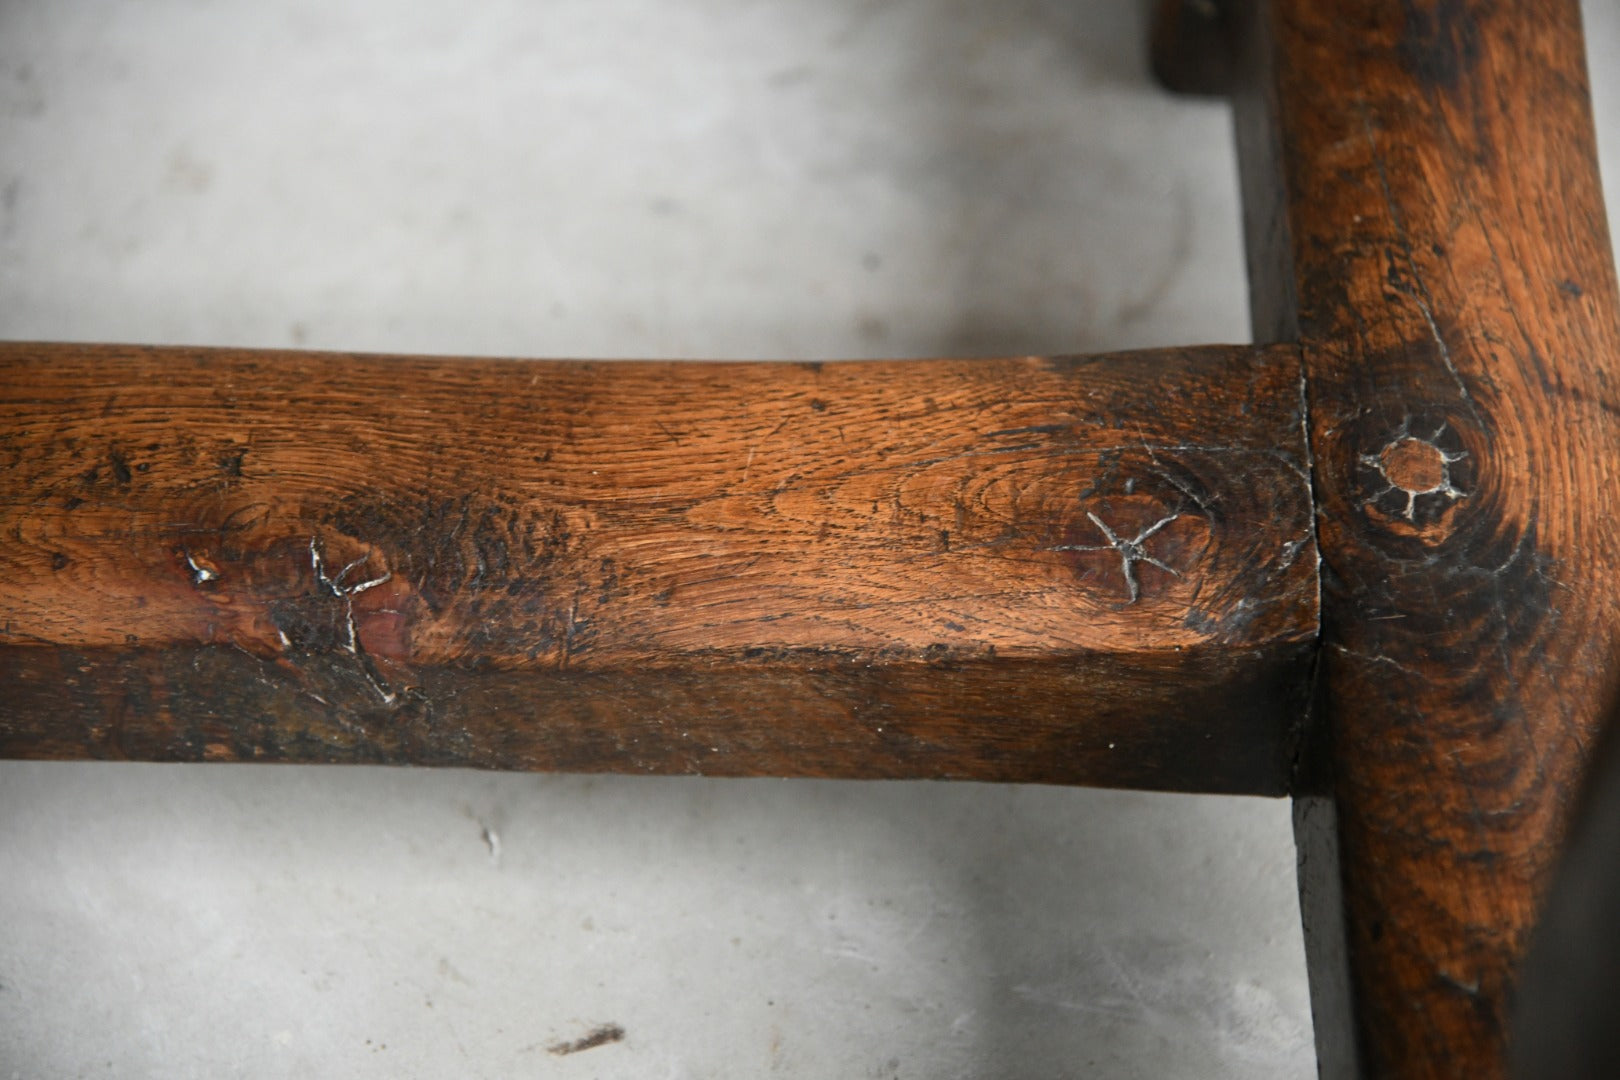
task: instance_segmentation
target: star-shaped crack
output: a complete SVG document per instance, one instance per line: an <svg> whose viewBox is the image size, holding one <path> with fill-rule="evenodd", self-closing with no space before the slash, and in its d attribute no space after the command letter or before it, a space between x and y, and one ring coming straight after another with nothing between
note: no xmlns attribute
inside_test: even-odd
<svg viewBox="0 0 1620 1080"><path fill-rule="evenodd" d="M1439 447L1438 442L1448 425L1443 423L1427 438L1411 434L1409 421L1385 446L1378 454L1363 454L1358 456L1362 465L1376 470L1387 486L1374 494L1366 501L1373 504L1391 492L1400 492L1407 500L1402 515L1407 521L1415 523L1416 500L1421 496L1438 495L1451 501L1465 498L1467 493L1457 488L1451 479L1451 466L1469 456L1466 451L1447 452ZM1433 485L1422 488L1407 487L1393 476L1387 459L1391 451L1409 443L1418 443L1432 450L1437 459L1438 480Z"/></svg>
<svg viewBox="0 0 1620 1080"><path fill-rule="evenodd" d="M1128 603L1133 603L1139 598L1140 588L1135 569L1137 563L1147 563L1180 579L1181 574L1170 566L1148 554L1144 546L1145 541L1182 515L1178 513L1170 515L1144 528L1133 538L1123 539L1093 512L1087 511L1086 515L1108 541L1107 545L1062 545L1049 549L1055 551L1116 551L1121 557L1123 574L1128 588Z"/></svg>
<svg viewBox="0 0 1620 1080"><path fill-rule="evenodd" d="M327 572L316 538L312 537L309 546L311 565L318 583L326 594L344 602L344 629L347 640L339 647L355 657L362 675L385 704L393 704L398 696L386 685L358 638L353 605L355 596L392 580L392 572L386 572L380 576L352 584L344 584L349 574L369 560L369 555L363 555L346 565L333 576Z"/></svg>

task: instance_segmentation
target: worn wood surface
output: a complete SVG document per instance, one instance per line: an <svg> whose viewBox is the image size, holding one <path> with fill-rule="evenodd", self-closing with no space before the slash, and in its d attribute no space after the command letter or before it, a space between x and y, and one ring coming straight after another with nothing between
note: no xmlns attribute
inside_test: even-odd
<svg viewBox="0 0 1620 1080"><path fill-rule="evenodd" d="M0 753L12 756L421 762L511 768L1025 780L1276 794L1287 785L1303 671L1316 628L1316 582L1296 349L1231 347L1090 358L804 364L622 364L411 359L146 348L0 345L0 656Z"/></svg>
<svg viewBox="0 0 1620 1080"><path fill-rule="evenodd" d="M1301 340L1306 359L1323 565L1324 650L1317 769L1296 805L1313 1001L1323 1076L1486 1077L1502 1075L1507 1005L1585 754L1610 698L1620 580L1616 286L1595 162L1578 7L1575 0L1406 0L1262 0L1247 7L1238 120L1258 340Z"/></svg>

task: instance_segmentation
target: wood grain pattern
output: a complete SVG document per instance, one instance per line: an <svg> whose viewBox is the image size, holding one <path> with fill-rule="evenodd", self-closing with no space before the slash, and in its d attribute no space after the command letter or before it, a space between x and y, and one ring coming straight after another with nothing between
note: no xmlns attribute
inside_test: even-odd
<svg viewBox="0 0 1620 1080"><path fill-rule="evenodd" d="M1585 756L1611 697L1620 579L1616 285L1597 174L1578 8L1574 0L1403 0L1258 0L1245 11L1248 83L1238 102L1257 337L1302 342L1306 358L1324 581L1323 725L1309 760L1325 763L1296 805L1314 1003L1323 1076L1479 1077L1502 1076L1507 1004Z"/></svg>
<svg viewBox="0 0 1620 1080"><path fill-rule="evenodd" d="M611 364L413 359L142 348L0 345L0 664L9 699L0 722L0 754L28 756L406 761L513 768L1015 779L1274 793L1284 790L1294 745L1292 712L1316 626L1316 587L1296 350L1234 347L1090 358L804 364Z"/></svg>

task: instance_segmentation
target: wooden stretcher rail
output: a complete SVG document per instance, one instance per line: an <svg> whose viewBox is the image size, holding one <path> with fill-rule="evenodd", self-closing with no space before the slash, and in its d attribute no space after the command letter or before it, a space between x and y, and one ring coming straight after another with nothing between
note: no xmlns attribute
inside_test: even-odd
<svg viewBox="0 0 1620 1080"><path fill-rule="evenodd" d="M1214 347L1083 358L774 364L524 362L12 343L0 349L0 754L13 757L392 762L506 768L865 777L944 777L1275 794L1287 790L1318 607L1298 350Z"/></svg>

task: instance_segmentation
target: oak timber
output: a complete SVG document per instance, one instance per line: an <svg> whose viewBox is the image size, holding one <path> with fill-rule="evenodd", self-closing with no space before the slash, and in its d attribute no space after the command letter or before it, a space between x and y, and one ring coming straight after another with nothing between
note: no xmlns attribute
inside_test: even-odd
<svg viewBox="0 0 1620 1080"><path fill-rule="evenodd" d="M1084 358L788 364L570 363L13 344L0 348L0 755L38 757L400 762L509 768L873 777L950 777L1264 793L1285 791L1317 610L1298 351L1225 347Z"/></svg>
<svg viewBox="0 0 1620 1080"><path fill-rule="evenodd" d="M1620 584L1620 410L1616 284L1597 173L1578 5L1574 0L1405 0L1259 0L1244 6L1238 120L1257 339L1301 342L1306 360L1324 575L1322 707L1296 816L1316 1028L1323 1077L1501 1077L1508 1001L1585 759L1612 694Z"/></svg>

